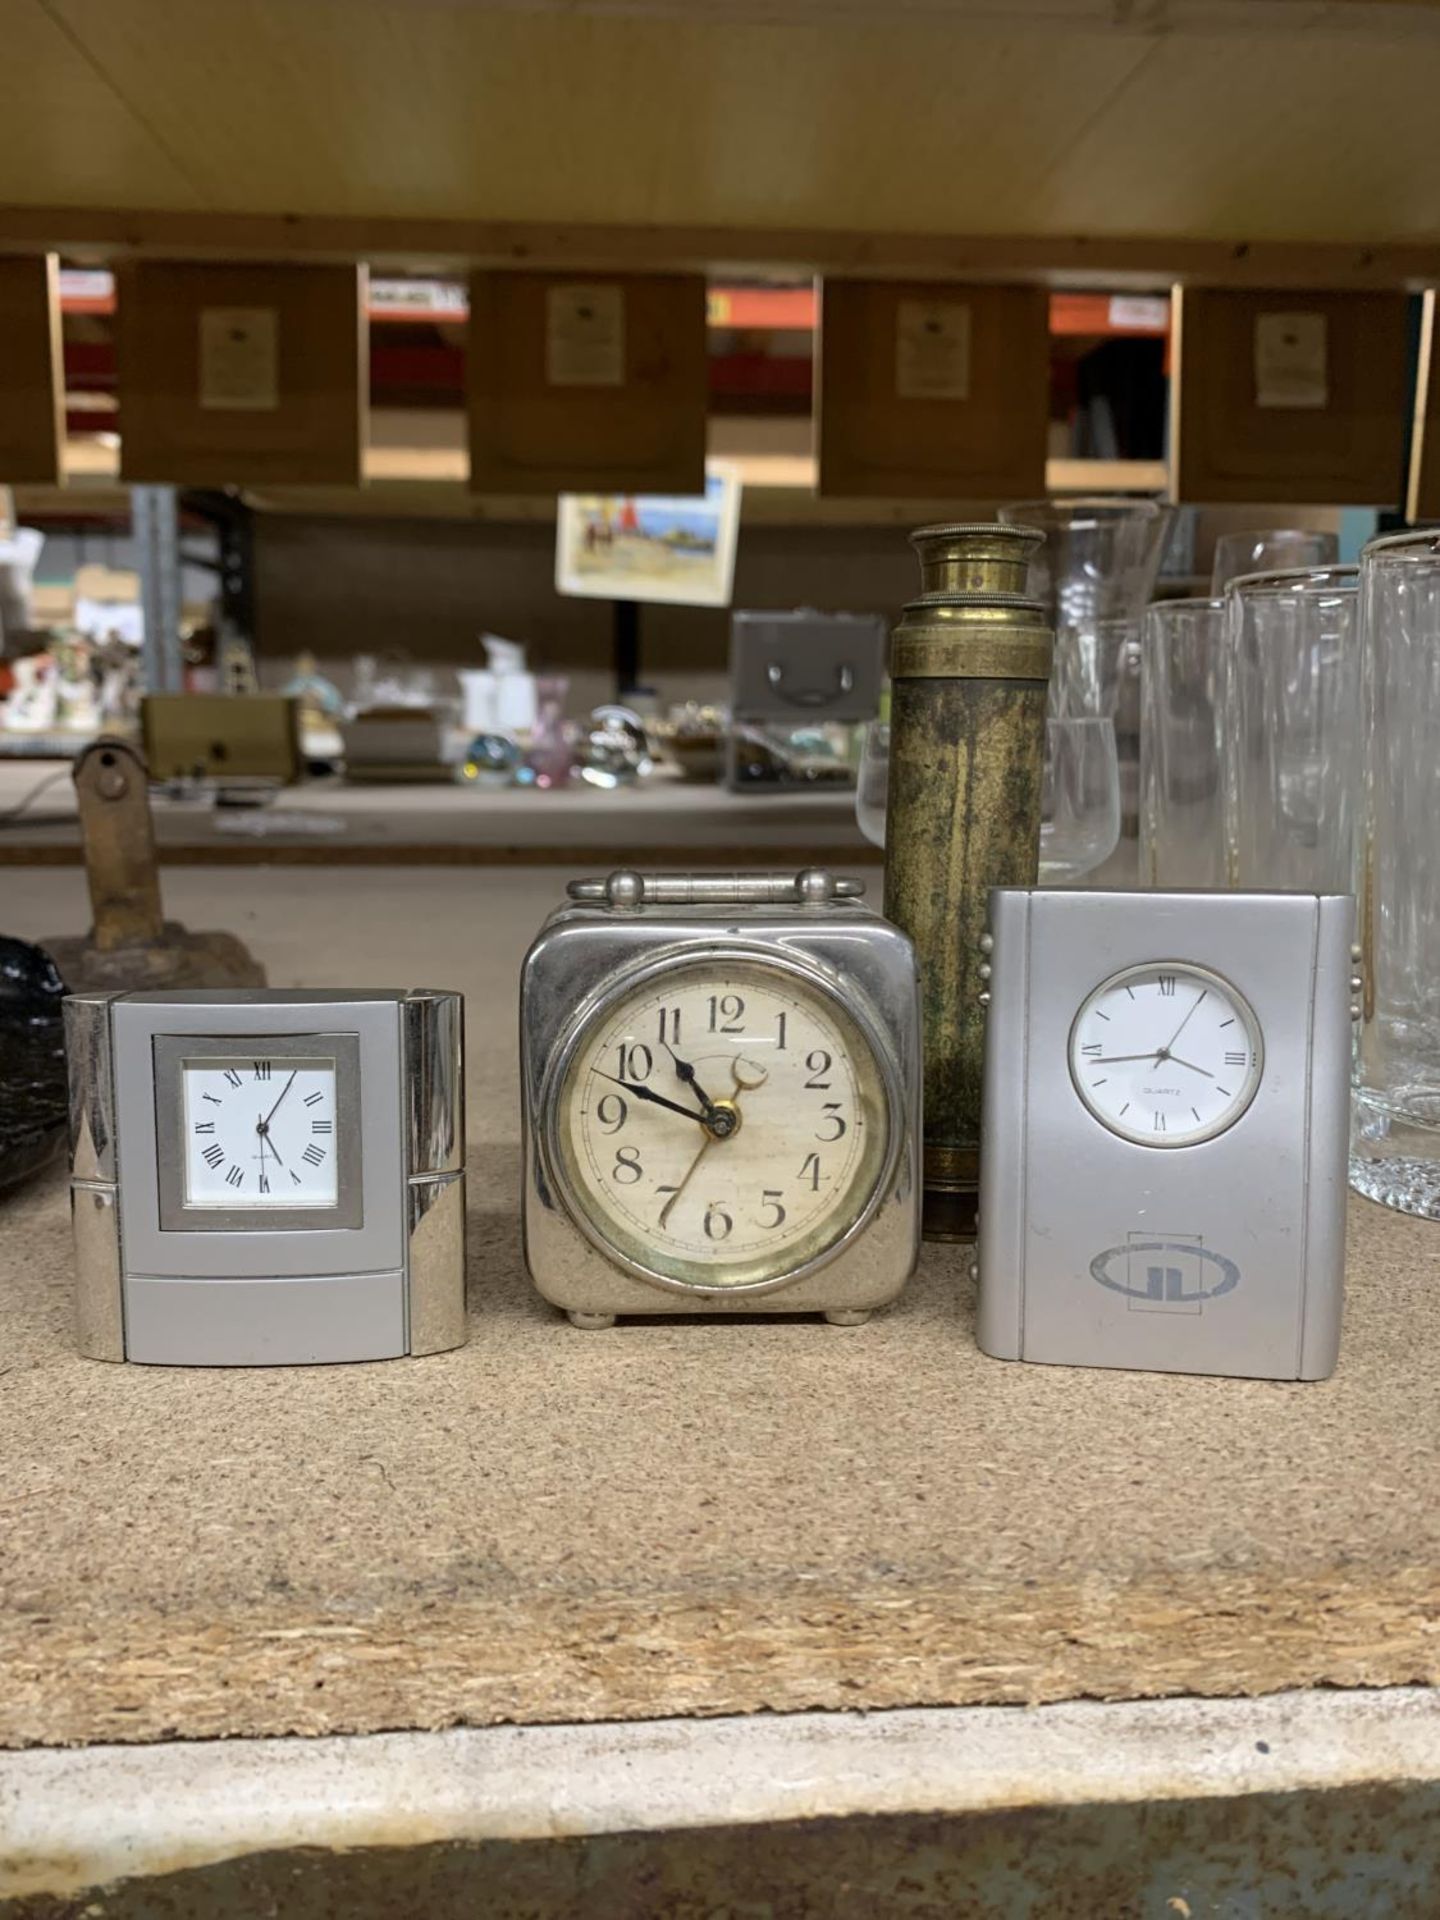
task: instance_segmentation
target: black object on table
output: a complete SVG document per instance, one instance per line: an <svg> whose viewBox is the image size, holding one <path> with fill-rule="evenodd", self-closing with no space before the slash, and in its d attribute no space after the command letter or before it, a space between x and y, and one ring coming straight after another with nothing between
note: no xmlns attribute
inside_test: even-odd
<svg viewBox="0 0 1440 1920"><path fill-rule="evenodd" d="M0 1188L5 1188L44 1168L59 1156L65 1142L68 1123L67 1079L61 1004L67 989L50 957L39 947L0 935Z"/></svg>

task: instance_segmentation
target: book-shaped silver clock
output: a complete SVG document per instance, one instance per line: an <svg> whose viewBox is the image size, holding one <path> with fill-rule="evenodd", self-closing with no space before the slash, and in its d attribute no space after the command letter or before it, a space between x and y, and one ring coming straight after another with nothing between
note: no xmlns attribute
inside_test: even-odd
<svg viewBox="0 0 1440 1920"><path fill-rule="evenodd" d="M995 1357L1059 1363L1296 1379L1328 1376L1337 1358L1343 1285L1351 1029L1356 992L1352 898L1314 894L997 889L990 897L979 1252L979 1344Z"/></svg>
<svg viewBox="0 0 1440 1920"><path fill-rule="evenodd" d="M72 1136L72 1204L78 1275L78 1341L83 1354L104 1359L202 1365L367 1361L437 1351L463 1342L465 1216L462 1006L458 995L440 992L255 990L75 995L65 1002Z"/></svg>

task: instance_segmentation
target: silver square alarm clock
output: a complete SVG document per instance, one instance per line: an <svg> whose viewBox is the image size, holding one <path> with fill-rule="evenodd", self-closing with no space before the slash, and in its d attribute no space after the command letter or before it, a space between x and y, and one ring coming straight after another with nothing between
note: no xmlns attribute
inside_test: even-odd
<svg viewBox="0 0 1440 1920"><path fill-rule="evenodd" d="M617 1315L822 1313L834 1324L856 1324L901 1291L918 1250L919 1002L914 952L906 936L859 901L860 885L812 868L797 875L643 875L625 871L570 886L571 904L550 916L525 961L520 995L525 1142L524 1230L528 1266L537 1289L581 1327L609 1327Z"/></svg>
<svg viewBox="0 0 1440 1920"><path fill-rule="evenodd" d="M74 994L65 1003L72 1137L72 1205L78 1272L78 1344L89 1357L172 1364L237 1365L374 1360L441 1350L463 1341L465 1216L462 1009L459 995L435 992L232 990Z"/></svg>
<svg viewBox="0 0 1440 1920"><path fill-rule="evenodd" d="M987 1015L978 1254L980 1346L995 1357L1062 1363L1296 1379L1328 1376L1337 1358L1343 1285L1351 1027L1358 989L1351 897L1294 893L996 889L991 893L985 960Z"/></svg>

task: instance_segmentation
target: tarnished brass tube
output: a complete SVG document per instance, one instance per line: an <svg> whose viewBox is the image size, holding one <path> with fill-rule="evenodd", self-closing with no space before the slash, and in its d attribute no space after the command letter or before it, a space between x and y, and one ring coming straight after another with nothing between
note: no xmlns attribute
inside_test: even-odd
<svg viewBox="0 0 1440 1920"><path fill-rule="evenodd" d="M1016 525L925 527L910 536L920 556L923 595L906 606L893 636L889 790L886 827L885 912L915 943L921 968L924 1024L924 1232L931 1239L967 1238L974 1232L979 1166L985 982L980 944L990 886L1036 882L1051 636L1042 604L1024 595L1029 559L1044 535Z"/></svg>

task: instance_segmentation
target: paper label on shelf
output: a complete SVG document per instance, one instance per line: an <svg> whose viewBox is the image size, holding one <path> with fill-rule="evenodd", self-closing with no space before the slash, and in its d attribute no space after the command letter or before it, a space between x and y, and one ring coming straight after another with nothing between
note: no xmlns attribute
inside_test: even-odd
<svg viewBox="0 0 1440 1920"><path fill-rule="evenodd" d="M278 310L271 308L204 308L199 315L199 405L204 409L234 411L269 411L279 407L278 364Z"/></svg>
<svg viewBox="0 0 1440 1920"><path fill-rule="evenodd" d="M1322 312L1265 312L1255 318L1255 372L1256 406L1271 409L1323 409L1328 403L1327 352L1327 320Z"/></svg>
<svg viewBox="0 0 1440 1920"><path fill-rule="evenodd" d="M966 400L970 392L971 309L968 303L957 301L931 301L907 299L898 304L896 327L896 392L898 397Z"/></svg>
<svg viewBox="0 0 1440 1920"><path fill-rule="evenodd" d="M546 377L548 385L566 387L613 387L625 384L625 316L623 287L614 284L568 285L551 287L547 292Z"/></svg>
<svg viewBox="0 0 1440 1920"><path fill-rule="evenodd" d="M1108 306L1108 320L1112 328L1125 330L1164 331L1168 328L1170 303L1167 297L1144 295L1117 295L1110 298Z"/></svg>

